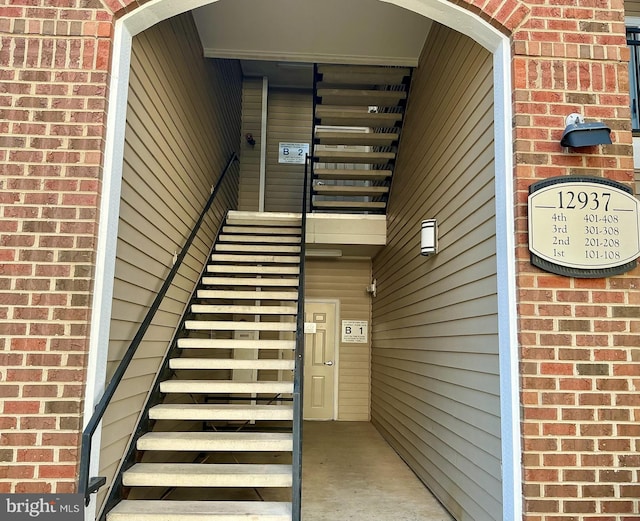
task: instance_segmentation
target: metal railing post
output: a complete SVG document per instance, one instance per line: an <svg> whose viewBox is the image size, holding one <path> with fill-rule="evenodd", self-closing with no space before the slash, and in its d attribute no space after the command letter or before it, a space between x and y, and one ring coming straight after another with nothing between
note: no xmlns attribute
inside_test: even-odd
<svg viewBox="0 0 640 521"><path fill-rule="evenodd" d="M293 443L292 466L293 471L292 490L292 521L301 521L302 473L302 433L303 411L303 397L304 347L304 307L306 232L307 202L307 194L309 173L308 168L310 158L307 154L305 161L301 221L301 238L299 284L298 291L296 336L293 405Z"/></svg>

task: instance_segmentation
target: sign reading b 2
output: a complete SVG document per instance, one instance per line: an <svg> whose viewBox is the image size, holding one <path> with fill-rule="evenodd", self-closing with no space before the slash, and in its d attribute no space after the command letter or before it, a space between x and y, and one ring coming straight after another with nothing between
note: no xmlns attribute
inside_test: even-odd
<svg viewBox="0 0 640 521"><path fill-rule="evenodd" d="M279 142L279 155L278 162L288 164L305 164L306 155L309 153L309 143L291 143Z"/></svg>

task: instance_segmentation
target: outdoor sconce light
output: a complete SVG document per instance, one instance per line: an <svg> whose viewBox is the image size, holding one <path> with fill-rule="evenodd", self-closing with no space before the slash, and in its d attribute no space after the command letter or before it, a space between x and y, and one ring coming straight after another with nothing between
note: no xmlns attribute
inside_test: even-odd
<svg viewBox="0 0 640 521"><path fill-rule="evenodd" d="M438 243L438 232L436 219L428 219L422 221L421 228L421 255L428 256L437 253Z"/></svg>
<svg viewBox="0 0 640 521"><path fill-rule="evenodd" d="M247 133L245 136L245 138L247 142L250 146L253 146L257 143L251 133Z"/></svg>
<svg viewBox="0 0 640 521"><path fill-rule="evenodd" d="M561 147L583 147L604 144L612 144L610 136L611 129L601 122L585 123L583 116L577 113L573 113L566 117L566 126L561 139Z"/></svg>

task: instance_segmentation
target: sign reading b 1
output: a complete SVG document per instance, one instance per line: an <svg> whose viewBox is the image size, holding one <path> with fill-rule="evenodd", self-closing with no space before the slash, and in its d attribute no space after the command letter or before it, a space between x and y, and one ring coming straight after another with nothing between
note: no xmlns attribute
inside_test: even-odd
<svg viewBox="0 0 640 521"><path fill-rule="evenodd" d="M278 162L288 164L305 164L306 155L309 153L309 143L291 143L279 142L279 153Z"/></svg>
<svg viewBox="0 0 640 521"><path fill-rule="evenodd" d="M368 321L342 320L342 343L368 343Z"/></svg>

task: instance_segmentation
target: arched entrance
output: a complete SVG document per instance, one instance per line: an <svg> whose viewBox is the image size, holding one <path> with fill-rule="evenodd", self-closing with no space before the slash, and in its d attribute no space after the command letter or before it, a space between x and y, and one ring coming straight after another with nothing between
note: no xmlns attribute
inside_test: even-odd
<svg viewBox="0 0 640 521"><path fill-rule="evenodd" d="M495 171L498 284L498 321L500 350L501 414L503 482L503 519L516 519L520 517L519 444L518 393L516 359L514 348L517 344L515 332L515 294L513 251L513 207L511 181L511 128L510 123L511 101L509 40L480 18L455 5L444 2L416 2L399 1L391 3L437 21L471 37L493 54ZM94 303L90 368L95 368L95 374L89 376L87 390L87 410L91 409L93 396L99 394L100 386L91 388L92 383L103 380L106 351L104 342L108 335L111 301L111 283L113 276L118 217L117 202L120 198L121 164L132 37L161 20L212 2L186 2L178 7L174 2L158 0L145 4L117 20L114 41L114 58L104 171L111 174L103 182L102 224L99 239L99 263L96 273L96 299Z"/></svg>

